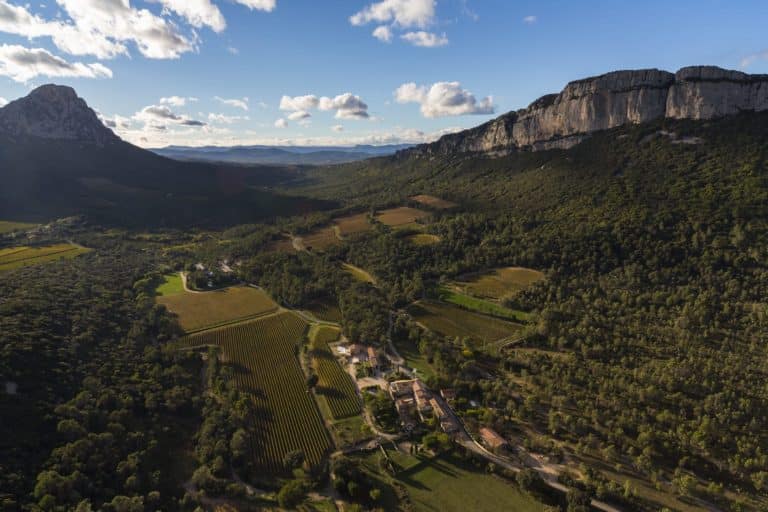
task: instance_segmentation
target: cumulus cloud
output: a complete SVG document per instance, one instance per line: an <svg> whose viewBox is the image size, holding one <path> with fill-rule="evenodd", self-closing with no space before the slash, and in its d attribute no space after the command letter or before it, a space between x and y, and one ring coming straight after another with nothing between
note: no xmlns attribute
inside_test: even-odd
<svg viewBox="0 0 768 512"><path fill-rule="evenodd" d="M288 115L288 119L293 121L297 121L309 118L311 115L309 112L301 110L293 112L292 113Z"/></svg>
<svg viewBox="0 0 768 512"><path fill-rule="evenodd" d="M381 23L392 23L404 28L413 27L426 27L434 21L436 4L435 0L383 0L371 4L350 17L351 24L358 26L372 22Z"/></svg>
<svg viewBox="0 0 768 512"><path fill-rule="evenodd" d="M400 36L403 40L407 41L415 46L430 48L445 46L449 43L448 39L445 34L440 35L424 31L418 31L414 32L408 32Z"/></svg>
<svg viewBox="0 0 768 512"><path fill-rule="evenodd" d="M216 124L232 124L236 122L243 121L247 121L251 118L247 116L229 116L224 114L216 113L208 113L208 122Z"/></svg>
<svg viewBox="0 0 768 512"><path fill-rule="evenodd" d="M376 28L372 33L373 37L383 42L387 42L387 43L391 42L393 36L392 31L390 27L385 25L383 25Z"/></svg>
<svg viewBox="0 0 768 512"><path fill-rule="evenodd" d="M526 16L523 18L523 22L527 24L533 24L537 22L537 16L533 15L528 15L530 16Z"/></svg>
<svg viewBox="0 0 768 512"><path fill-rule="evenodd" d="M174 107L182 107L187 105L188 103L197 102L199 98L191 97L169 96L171 97L164 97L160 99L160 104L173 106Z"/></svg>
<svg viewBox="0 0 768 512"><path fill-rule="evenodd" d="M288 122L283 118L279 118L281 119L276 120L274 124L275 127L278 128L282 129L287 127L288 126Z"/></svg>
<svg viewBox="0 0 768 512"><path fill-rule="evenodd" d="M226 99L215 95L214 99L222 104L235 108L241 109L247 111L249 110L249 98L245 97L241 99Z"/></svg>
<svg viewBox="0 0 768 512"><path fill-rule="evenodd" d="M154 129L165 130L169 124L191 127L203 127L207 124L198 120L192 119L187 116L175 113L168 105L150 105L133 115L133 120L144 123L145 127L150 127Z"/></svg>
<svg viewBox="0 0 768 512"><path fill-rule="evenodd" d="M768 60L768 50L766 50L761 52L753 54L748 55L742 58L740 62L740 67L744 69L749 67L754 63L761 60Z"/></svg>
<svg viewBox="0 0 768 512"><path fill-rule="evenodd" d="M112 71L99 63L92 63L70 62L52 54L43 48L27 48L22 46L2 44L0 48L0 75L9 77L13 80L19 82L27 82L39 76L56 77L112 78Z"/></svg>
<svg viewBox="0 0 768 512"><path fill-rule="evenodd" d="M226 22L220 10L209 0L149 0L158 2L163 5L164 9L173 12L187 20L189 24L197 28L201 28L206 26L218 33L222 32L226 27Z"/></svg>
<svg viewBox="0 0 768 512"><path fill-rule="evenodd" d="M325 111L336 110L335 118L339 119L365 119L369 118L368 110L368 105L362 101L360 97L348 92L337 96L335 98L323 97L319 101L319 109Z"/></svg>
<svg viewBox="0 0 768 512"><path fill-rule="evenodd" d="M430 86L420 86L412 82L401 85L394 93L396 101L400 103L419 103L422 114L428 118L465 115L480 115L493 114L495 110L492 97L486 97L479 101L472 93L462 88L460 82L438 82Z"/></svg>
<svg viewBox="0 0 768 512"><path fill-rule="evenodd" d="M251 9L255 10L259 10L269 12L273 11L276 7L276 0L235 0L236 3L243 5Z"/></svg>
<svg viewBox="0 0 768 512"><path fill-rule="evenodd" d="M307 95L291 97L292 96L283 95L280 101L279 109L285 111L307 111L318 107L319 99L316 95Z"/></svg>

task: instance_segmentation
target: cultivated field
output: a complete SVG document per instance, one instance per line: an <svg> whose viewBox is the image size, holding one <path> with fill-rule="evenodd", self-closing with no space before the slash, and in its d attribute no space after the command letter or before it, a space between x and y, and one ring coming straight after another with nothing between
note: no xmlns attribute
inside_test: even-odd
<svg viewBox="0 0 768 512"><path fill-rule="evenodd" d="M205 329L255 318L278 310L278 305L274 302L261 290L246 286L236 286L219 290L202 292L187 292L157 297L157 302L166 306L168 310L177 315L181 326L188 334Z"/></svg>
<svg viewBox="0 0 768 512"><path fill-rule="evenodd" d="M309 233L300 237L303 245L306 250L317 252L322 252L330 247L341 243L333 227L323 227Z"/></svg>
<svg viewBox="0 0 768 512"><path fill-rule="evenodd" d="M316 299L301 308L308 312L321 321L333 322L337 323L341 322L342 318L341 312L338 305L334 299L328 298L321 299Z"/></svg>
<svg viewBox="0 0 768 512"><path fill-rule="evenodd" d="M415 223L419 220L427 217L431 215L427 212L413 208L407 207L400 207L381 211L376 215L376 219L380 222L391 227L404 227Z"/></svg>
<svg viewBox="0 0 768 512"><path fill-rule="evenodd" d="M472 312L453 305L430 301L421 301L409 306L408 312L415 320L431 330L443 336L469 338L485 344L513 336L521 332L523 325Z"/></svg>
<svg viewBox="0 0 768 512"><path fill-rule="evenodd" d="M57 245L38 247L16 247L0 250L0 272L29 266L42 264L64 258L72 258L88 252L91 250L72 244L57 244Z"/></svg>
<svg viewBox="0 0 768 512"><path fill-rule="evenodd" d="M435 458L415 457L389 451L390 455L402 469L394 478L406 487L415 512L425 511L462 512L466 511L493 512L501 510L536 512L545 510L543 505L521 491L513 484L479 470L464 461L452 456L443 456Z"/></svg>
<svg viewBox="0 0 768 512"><path fill-rule="evenodd" d="M182 277L178 274L163 275L164 280L156 290L156 296L168 296L180 294L185 292Z"/></svg>
<svg viewBox="0 0 768 512"><path fill-rule="evenodd" d="M211 330L185 338L182 344L188 347L217 346L222 347L224 363L234 365L237 384L243 390L252 394L258 409L253 419L255 430L251 439L254 461L259 470L270 473L284 473L283 460L285 454L295 450L302 450L310 464L318 464L331 447L331 442L316 404L307 388L306 379L298 360L298 347L302 344L307 326L301 318L292 313L284 312L257 320L241 323L224 328Z"/></svg>
<svg viewBox="0 0 768 512"><path fill-rule="evenodd" d="M372 227L368 219L368 214L366 213L359 214L341 217L334 219L334 221L339 231L339 234L343 237L353 235L370 230Z"/></svg>
<svg viewBox="0 0 768 512"><path fill-rule="evenodd" d="M460 279L453 283L467 293L478 297L498 300L515 294L527 287L546 278L543 273L535 270L518 267L508 267L494 270L486 273L468 276Z"/></svg>
<svg viewBox="0 0 768 512"><path fill-rule="evenodd" d="M312 365L319 378L316 390L317 394L326 400L333 419L340 419L358 415L360 411L360 404L355 387L350 375L346 373L329 348L327 343L329 338L337 339L339 334L338 329L334 334L328 328L315 331L311 344Z"/></svg>
<svg viewBox="0 0 768 512"><path fill-rule="evenodd" d="M287 238L281 238L281 239L273 241L267 244L264 248L264 252L279 253L295 253L296 251L291 240Z"/></svg>
<svg viewBox="0 0 768 512"><path fill-rule="evenodd" d="M422 194L420 195L412 196L410 199L421 204L437 209L449 209L454 207L458 205L457 204L434 196Z"/></svg>
<svg viewBox="0 0 768 512"><path fill-rule="evenodd" d="M18 222L8 221L0 221L0 234L8 233L16 231L20 231L32 229L38 225L35 224Z"/></svg>
<svg viewBox="0 0 768 512"><path fill-rule="evenodd" d="M530 316L529 313L508 308L504 306L499 302L479 298L465 294L457 290L455 286L447 285L440 287L439 296L442 301L456 305L469 310L484 314L507 319L512 321L527 322Z"/></svg>
<svg viewBox="0 0 768 512"><path fill-rule="evenodd" d="M423 233L418 234L414 234L407 237L409 241L418 246L425 246L434 245L440 243L441 239L439 236Z"/></svg>

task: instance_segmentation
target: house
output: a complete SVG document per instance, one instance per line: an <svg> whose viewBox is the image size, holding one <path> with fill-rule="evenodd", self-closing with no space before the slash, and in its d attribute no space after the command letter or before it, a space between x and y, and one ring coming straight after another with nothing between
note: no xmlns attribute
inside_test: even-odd
<svg viewBox="0 0 768 512"><path fill-rule="evenodd" d="M505 439L492 429L486 427L482 427L479 431L482 440L486 446L495 451L500 449L507 448L509 445Z"/></svg>
<svg viewBox="0 0 768 512"><path fill-rule="evenodd" d="M413 383L413 387L412 388L418 411L423 420L433 411L429 400L432 398L431 394L427 388L423 384L420 380L416 379Z"/></svg>
<svg viewBox="0 0 768 512"><path fill-rule="evenodd" d="M455 400L456 396L456 393L454 389L450 388L445 388L447 389L441 389L440 394L445 400L450 402Z"/></svg>
<svg viewBox="0 0 768 512"><path fill-rule="evenodd" d="M353 344L350 346L351 362L357 364L368 360L367 350L366 352L365 347L359 344Z"/></svg>
<svg viewBox="0 0 768 512"><path fill-rule="evenodd" d="M394 401L395 400L400 397L408 395L412 395L412 387L413 381L409 380L400 380L398 381L394 381L389 384L389 389L390 395Z"/></svg>
<svg viewBox="0 0 768 512"><path fill-rule="evenodd" d="M395 407L400 418L401 424L405 430L413 429L416 424L414 419L416 411L415 400L411 397L403 397L395 400Z"/></svg>
<svg viewBox="0 0 768 512"><path fill-rule="evenodd" d="M429 402L432 411L435 416L439 421L443 421L448 418L448 416L442 407L435 398L431 398Z"/></svg>
<svg viewBox="0 0 768 512"><path fill-rule="evenodd" d="M379 360L378 356L374 347L369 346L367 349L367 359L371 366L375 370L379 370Z"/></svg>

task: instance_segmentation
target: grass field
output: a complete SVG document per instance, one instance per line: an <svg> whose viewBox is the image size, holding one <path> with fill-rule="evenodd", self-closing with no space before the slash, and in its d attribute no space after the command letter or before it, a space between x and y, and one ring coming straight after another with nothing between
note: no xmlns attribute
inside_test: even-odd
<svg viewBox="0 0 768 512"><path fill-rule="evenodd" d="M178 274L172 274L164 276L164 280L156 290L156 296L169 296L184 293L184 287L182 277Z"/></svg>
<svg viewBox="0 0 768 512"><path fill-rule="evenodd" d="M342 318L341 312L338 305L334 299L330 298L325 298L321 299L316 299L302 307L302 308L318 319L324 321L337 323L341 322Z"/></svg>
<svg viewBox="0 0 768 512"><path fill-rule="evenodd" d="M333 227L323 227L302 236L301 238L304 248L310 251L318 252L322 252L330 247L341 243Z"/></svg>
<svg viewBox="0 0 768 512"><path fill-rule="evenodd" d="M516 294L525 288L546 278L543 273L535 270L518 267L509 267L494 270L489 272L460 278L454 284L465 292L476 297L497 300Z"/></svg>
<svg viewBox="0 0 768 512"><path fill-rule="evenodd" d="M88 252L91 250L72 244L65 243L50 246L34 247L16 247L0 250L0 272L30 266L46 263L64 258L72 258Z"/></svg>
<svg viewBox="0 0 768 512"><path fill-rule="evenodd" d="M531 314L524 312L508 308L496 302L478 298L458 292L445 286L440 288L440 300L453 304L469 310L484 314L519 322L527 322Z"/></svg>
<svg viewBox="0 0 768 512"><path fill-rule="evenodd" d="M427 217L431 214L427 212L413 208L407 207L400 207L381 211L376 216L377 221L391 227L403 227L411 225L415 223L419 220Z"/></svg>
<svg viewBox="0 0 768 512"><path fill-rule="evenodd" d="M424 355L420 352L416 344L407 340L396 342L395 347L400 355L404 358L407 366L417 370L419 377L426 379L435 375L435 371L431 366Z"/></svg>
<svg viewBox="0 0 768 512"><path fill-rule="evenodd" d="M333 220L338 228L340 236L349 236L368 231L373 227L368 220L368 213L360 213L362 214L351 215L337 218Z"/></svg>
<svg viewBox="0 0 768 512"><path fill-rule="evenodd" d="M311 337L311 354L313 368L319 377L319 382L315 389L317 394L326 401L331 414L334 419L342 419L360 414L360 405L355 386L350 375L346 373L329 348L327 339L331 333L327 329L316 329ZM338 330L335 334L338 339Z"/></svg>
<svg viewBox="0 0 768 512"><path fill-rule="evenodd" d="M444 336L467 338L486 344L518 334L522 331L523 325L465 310L454 305L430 301L421 301L409 306L408 311L415 320L434 332Z"/></svg>
<svg viewBox="0 0 768 512"><path fill-rule="evenodd" d="M185 292L178 294L157 297L157 302L166 306L168 310L177 315L181 327L188 333L254 318L268 313L277 311L278 305L274 302L262 291L248 286L237 286L214 291L202 292Z"/></svg>
<svg viewBox="0 0 768 512"><path fill-rule="evenodd" d="M295 450L302 450L311 464L318 464L331 447L331 441L316 404L307 388L305 375L297 358L298 348L303 341L307 325L301 318L292 313L285 312L221 329L212 330L187 337L180 343L186 347L219 346L223 351L223 362L235 368L235 378L240 389L252 394L258 409L253 421L255 427L251 441L255 464L260 470L270 473L284 473L283 460L286 453Z"/></svg>
<svg viewBox="0 0 768 512"><path fill-rule="evenodd" d="M440 237L435 235L423 233L415 234L407 236L409 241L418 246L425 246L434 245L440 243L441 239Z"/></svg>
<svg viewBox="0 0 768 512"><path fill-rule="evenodd" d="M389 453L402 469L394 478L406 487L415 511L420 512L462 512L466 511L483 512L495 512L501 510L521 512L533 512L544 511L544 506L519 490L516 486L500 478L481 471L466 462L454 457L446 455L434 458Z"/></svg>
<svg viewBox="0 0 768 512"><path fill-rule="evenodd" d="M421 204L434 208L439 209L449 209L457 206L457 204L431 195L419 194L421 195L412 196L410 199Z"/></svg>
<svg viewBox="0 0 768 512"><path fill-rule="evenodd" d="M365 270L348 263L342 263L342 268L352 275L357 281L370 283L371 284L376 284L376 279L372 275Z"/></svg>
<svg viewBox="0 0 768 512"><path fill-rule="evenodd" d="M16 231L22 231L31 229L37 226L37 224L25 223L21 222L5 221L0 221L0 234L8 233Z"/></svg>

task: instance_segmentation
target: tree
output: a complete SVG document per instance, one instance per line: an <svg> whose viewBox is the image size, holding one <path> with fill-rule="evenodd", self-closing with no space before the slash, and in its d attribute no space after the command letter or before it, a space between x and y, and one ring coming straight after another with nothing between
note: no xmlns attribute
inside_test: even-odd
<svg viewBox="0 0 768 512"><path fill-rule="evenodd" d="M281 508L288 509L295 509L304 499L306 494L305 483L301 480L291 480L282 487L278 493L278 501Z"/></svg>
<svg viewBox="0 0 768 512"><path fill-rule="evenodd" d="M306 383L308 388L311 389L315 388L315 387L318 383L319 379L318 375L314 373L311 373L307 378Z"/></svg>
<svg viewBox="0 0 768 512"><path fill-rule="evenodd" d="M286 453L283 459L283 463L286 468L290 470L296 469L300 467L304 463L305 459L305 453L301 450L294 450Z"/></svg>

